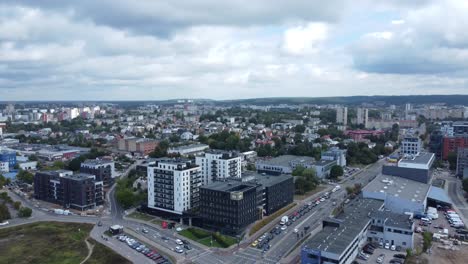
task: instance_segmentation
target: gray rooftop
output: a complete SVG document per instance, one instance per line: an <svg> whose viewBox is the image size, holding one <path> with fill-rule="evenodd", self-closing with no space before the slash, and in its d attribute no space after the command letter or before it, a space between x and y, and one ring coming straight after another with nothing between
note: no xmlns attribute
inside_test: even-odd
<svg viewBox="0 0 468 264"><path fill-rule="evenodd" d="M333 253L341 256L346 249L358 235L367 225L370 221L369 213L379 210L383 205L383 201L371 199L355 199L345 207L343 212L335 218L328 219L324 221L324 228L307 242L306 240L304 247L310 248L310 249Z"/></svg>
<svg viewBox="0 0 468 264"><path fill-rule="evenodd" d="M76 173L72 175L66 175L62 177L74 180L79 181L90 179L95 179L95 176L91 174L83 173Z"/></svg>
<svg viewBox="0 0 468 264"><path fill-rule="evenodd" d="M186 145L175 147L171 147L170 149L174 151L177 150L188 150L194 148L204 147L209 148L209 146L205 144L192 144L190 145Z"/></svg>
<svg viewBox="0 0 468 264"><path fill-rule="evenodd" d="M257 184L249 182L235 181L229 180L231 181L217 181L207 185L201 186L200 188L212 190L217 191L227 192L238 191L246 191L257 187Z"/></svg>
<svg viewBox="0 0 468 264"><path fill-rule="evenodd" d="M335 160L318 160L320 161L316 161L312 164L319 166L325 166L333 163L337 163L336 162Z"/></svg>
<svg viewBox="0 0 468 264"><path fill-rule="evenodd" d="M276 176L257 174L259 173L248 171L242 173L242 181L247 182L251 181L260 184L265 187L270 187L289 179L293 177L290 175L280 175Z"/></svg>
<svg viewBox="0 0 468 264"><path fill-rule="evenodd" d="M115 162L111 160L95 159L89 159L85 160L82 164L87 165L101 165L106 164L113 163Z"/></svg>
<svg viewBox="0 0 468 264"><path fill-rule="evenodd" d="M422 202L426 199L430 186L430 185L425 183L419 182L396 176L383 175L379 175L366 186L363 188L363 192L377 192L384 193L405 199L410 200L413 202L419 201Z"/></svg>
<svg viewBox="0 0 468 264"><path fill-rule="evenodd" d="M407 156L401 159L400 162L416 164L428 164L434 156L434 153L420 153L417 155L413 155Z"/></svg>
<svg viewBox="0 0 468 264"><path fill-rule="evenodd" d="M388 211L377 211L370 214L372 218L384 219L386 227L390 227L408 230L412 230L413 223L412 222L409 215L395 213Z"/></svg>
<svg viewBox="0 0 468 264"><path fill-rule="evenodd" d="M260 163L272 165L277 166L291 166L291 163L300 163L304 164L305 163L311 164L316 160L312 157L302 156L287 155L283 155L267 160L259 160L258 162Z"/></svg>

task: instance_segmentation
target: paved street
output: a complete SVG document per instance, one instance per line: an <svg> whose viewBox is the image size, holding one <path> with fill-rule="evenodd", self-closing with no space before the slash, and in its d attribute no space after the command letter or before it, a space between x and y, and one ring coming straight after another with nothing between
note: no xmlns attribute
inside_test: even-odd
<svg viewBox="0 0 468 264"><path fill-rule="evenodd" d="M208 249L192 244L193 249L184 254L178 254L172 251L176 246L175 239L180 237L172 230L165 230L152 225L144 224L132 219L123 218L124 211L115 200L115 188L111 188L109 195L109 202L110 210L107 215L100 218L96 217L70 216L58 215L35 207L30 201L10 192L10 196L15 200L19 200L34 209L31 219L12 219L9 226L40 221L54 221L95 223L101 220L104 226L95 226L91 233L92 238L106 245L135 263L152 263L151 261L125 244L113 238L106 241L102 239L101 235L110 225L117 224L135 232L140 240L147 240L149 245L159 251L169 254L181 262L187 263L191 262L203 264L228 263L278 263L292 251L300 246L298 237L293 232L294 228L301 230L306 226L310 226L312 231L324 218L329 216L333 209L332 202L341 203L345 198L346 186L352 186L356 183L366 184L381 171L383 159L363 170L354 176L346 178L340 185L343 187L329 198L300 218L270 242L271 249L266 252L249 246L252 240L262 234L257 235L241 245L241 248L228 251L216 249ZM295 208L299 208L320 195L319 193L299 203ZM141 230L144 226L149 231L146 235ZM330 190L335 185L331 186L322 192ZM162 238L163 236L169 238L165 242Z"/></svg>

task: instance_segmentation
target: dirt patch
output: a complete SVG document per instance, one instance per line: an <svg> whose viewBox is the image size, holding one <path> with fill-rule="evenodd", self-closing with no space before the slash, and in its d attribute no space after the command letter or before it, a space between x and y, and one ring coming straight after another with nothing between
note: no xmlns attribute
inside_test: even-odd
<svg viewBox="0 0 468 264"><path fill-rule="evenodd" d="M467 263L468 255L468 246L455 246L456 250L438 248L437 245L441 245L439 243L435 243L432 252L428 257L429 261L429 264L454 264Z"/></svg>

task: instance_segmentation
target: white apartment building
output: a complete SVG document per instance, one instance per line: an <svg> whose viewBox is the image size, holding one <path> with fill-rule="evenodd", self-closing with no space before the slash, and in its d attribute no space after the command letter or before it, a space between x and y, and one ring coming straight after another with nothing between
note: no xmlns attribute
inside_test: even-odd
<svg viewBox="0 0 468 264"><path fill-rule="evenodd" d="M202 181L203 185L209 184L218 179L223 179L232 177L235 178L241 178L241 172L242 162L241 157L238 153L219 150L210 150L203 155L196 157L196 164L201 167L202 175Z"/></svg>
<svg viewBox="0 0 468 264"><path fill-rule="evenodd" d="M336 123L341 124L345 126L347 125L347 121L348 109L347 107L340 107L335 110L337 110L336 119Z"/></svg>
<svg viewBox="0 0 468 264"><path fill-rule="evenodd" d="M180 215L192 208L198 207L199 201L199 188L201 185L201 178L200 167L193 163L187 159L177 159L163 158L155 161L155 164L149 165L147 169L148 177L148 207L154 209Z"/></svg>

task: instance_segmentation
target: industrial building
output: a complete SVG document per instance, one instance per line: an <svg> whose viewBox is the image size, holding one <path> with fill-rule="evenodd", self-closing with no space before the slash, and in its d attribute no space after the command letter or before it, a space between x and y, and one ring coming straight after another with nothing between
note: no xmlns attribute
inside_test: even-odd
<svg viewBox="0 0 468 264"><path fill-rule="evenodd" d="M205 144L190 144L192 145L187 145L169 148L167 152L169 156L170 155L180 155L184 157L187 157L191 155L196 155L201 154L208 149L209 149L209 146Z"/></svg>
<svg viewBox="0 0 468 264"><path fill-rule="evenodd" d="M301 156L287 155L284 155L269 159L257 160L256 164L256 168L259 173L264 173L272 175L291 174L294 169L298 166L301 166L305 168L313 168L315 160L313 157Z"/></svg>
<svg viewBox="0 0 468 264"><path fill-rule="evenodd" d="M324 160L334 160L338 163L336 164L343 167L347 165L346 156L347 149L340 149L337 147L331 147L330 149L326 151L321 153L321 159Z"/></svg>
<svg viewBox="0 0 468 264"><path fill-rule="evenodd" d="M370 241L386 243L390 245L400 246L404 249L414 247L414 234L413 232L414 224L411 220L409 215L393 213L383 210L383 202L375 199L365 199L357 198L343 208L343 211L333 218L328 218L323 220L320 231L305 243L301 249L301 264L318 264L325 263L348 264L352 263L355 259L360 249L365 243Z"/></svg>

